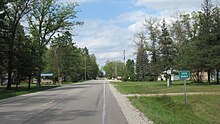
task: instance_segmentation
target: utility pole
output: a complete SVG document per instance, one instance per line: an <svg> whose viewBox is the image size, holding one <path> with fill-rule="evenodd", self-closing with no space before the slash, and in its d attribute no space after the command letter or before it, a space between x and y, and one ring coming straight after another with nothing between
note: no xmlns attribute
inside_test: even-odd
<svg viewBox="0 0 220 124"><path fill-rule="evenodd" d="M53 73L54 78L54 82L53 82L55 85L56 81L56 77L55 75L56 71L56 66L57 68L56 64L57 64L56 60L57 62L56 57L57 59L56 54L56 48L54 46L54 75Z"/></svg>
<svg viewBox="0 0 220 124"><path fill-rule="evenodd" d="M115 62L115 79L117 79L117 62Z"/></svg>
<svg viewBox="0 0 220 124"><path fill-rule="evenodd" d="M85 80L87 80L87 62L86 55L84 59L85 63L85 73L84 71Z"/></svg>
<svg viewBox="0 0 220 124"><path fill-rule="evenodd" d="M126 50L124 50L123 54L124 52L124 67L123 65L124 75L122 76L127 77L127 73L126 60Z"/></svg>
<svg viewBox="0 0 220 124"><path fill-rule="evenodd" d="M124 50L124 65L126 65L126 50Z"/></svg>

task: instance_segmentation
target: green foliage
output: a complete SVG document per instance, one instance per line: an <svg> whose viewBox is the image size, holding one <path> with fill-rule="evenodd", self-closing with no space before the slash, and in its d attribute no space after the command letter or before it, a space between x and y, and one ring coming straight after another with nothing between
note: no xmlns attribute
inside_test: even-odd
<svg viewBox="0 0 220 124"><path fill-rule="evenodd" d="M31 35L33 38L36 45L37 43L38 52L37 57L38 55L38 60L39 64L38 67L39 71L38 76L38 85L40 85L40 74L43 69L42 67L43 61L42 56L44 53L46 49L46 45L48 45L52 40L58 32L65 33L66 31L71 30L74 26L83 24L81 23L83 22L75 21L78 11L75 10L78 5L77 3L60 4L55 0L36 0L33 6L33 11L30 12L27 17L29 23L29 27Z"/></svg>
<svg viewBox="0 0 220 124"><path fill-rule="evenodd" d="M72 43L72 35L69 31L73 29L74 26L78 25L82 25L84 23L74 20L78 17L75 15L79 12L75 8L79 5L75 2L66 4L62 4L55 0L8 0L6 1L1 1L0 4L0 50L0 82L2 82L2 75L8 73L8 89L10 89L12 81L19 83L19 78L25 78L38 77L38 85L40 85L40 75L43 70L46 73L54 73L58 77L64 77L64 79L71 81L78 81L84 79L84 73L85 67L84 62L84 56L86 56L88 60L87 75L89 79L93 79L97 76L99 69L97 64L95 55L84 54L82 49L76 47L74 42ZM24 30L20 23L21 18L27 21L29 25L28 30ZM29 30L30 37L25 33ZM11 7L4 6L9 3ZM52 47L48 48L47 47L49 43ZM28 18L23 18L25 16Z"/></svg>
<svg viewBox="0 0 220 124"><path fill-rule="evenodd" d="M72 41L72 34L69 33L71 32L65 32L63 35L58 37L53 40L53 43L51 47L47 50L45 55L46 65L44 72L50 73L54 73L56 77L63 77L65 82L68 81L72 81L77 82L75 81L83 80L86 72L87 79L95 79L98 74L99 69L97 64L95 55L89 55L89 52L87 48L81 49L76 47L74 42L73 44ZM85 65L85 61L86 63L86 68Z"/></svg>
<svg viewBox="0 0 220 124"><path fill-rule="evenodd" d="M146 81L147 79L148 67L149 69L148 65L149 65L148 55L146 49L147 51L146 36L145 38L144 33L139 34L137 36L137 38L138 42L137 40L136 44L138 48L137 52L136 65L136 80L141 81Z"/></svg>
<svg viewBox="0 0 220 124"><path fill-rule="evenodd" d="M160 32L159 27L159 23L157 18L148 18L150 19L145 19L145 23L144 25L146 29L147 29L149 33L148 33L150 41L149 41L150 43L147 50L149 53L150 60L149 67L149 73L148 78L153 78L152 80L156 81L159 75L159 71L161 70L160 63L159 46L159 38Z"/></svg>
<svg viewBox="0 0 220 124"><path fill-rule="evenodd" d="M16 69L14 61L16 61L16 56L15 52L17 52L17 47L16 45L18 44L19 40L17 40L19 36L17 34L19 33L18 30L20 22L20 21L24 15L25 16L30 10L34 0L20 0L16 1L12 0L11 1L7 1L7 4L10 4L10 7L8 7L4 6L4 10L5 18L3 23L5 23L4 27L6 27L4 30L5 38L3 39L7 39L7 42L5 42L7 47L8 48L4 51L7 51L7 55L6 53L7 59L7 68L8 78L7 89L11 89L12 78L12 74L15 69Z"/></svg>
<svg viewBox="0 0 220 124"><path fill-rule="evenodd" d="M161 34L159 39L160 50L161 58L162 64L161 62L162 71L168 70L168 69L172 68L173 64L174 64L175 50L174 44L172 38L171 38L168 30L167 27L165 20L164 19L162 24L161 31L162 29Z"/></svg>
<svg viewBox="0 0 220 124"><path fill-rule="evenodd" d="M220 31L219 27L220 25L220 12L219 5L213 5L213 2L210 0L204 0L204 3L202 5L202 10L197 12L193 12L190 14L179 14L175 19L170 25L166 24L165 19L163 21L161 27L161 31L159 31L159 22L156 18L152 18L146 19L144 24L146 31L148 35L149 44L145 43L143 44L148 47L144 50L148 55L150 59L149 65L145 68L147 66L139 67L141 61L140 61L138 56L136 62L137 68L136 73L138 74L140 70L148 70L147 77L148 79L155 78L152 80L156 80L159 74L171 68L178 70L188 70L198 73L197 77L197 81L201 81L200 80L199 72L207 71L209 76L208 81L210 84L210 75L213 70L219 70L220 62L219 57L220 59L220 41L219 43Z"/></svg>
<svg viewBox="0 0 220 124"><path fill-rule="evenodd" d="M114 79L112 78L117 79L119 77L123 78L121 77L123 77L125 72L124 71L124 67L125 69L124 63L120 61L108 61L103 68L103 69L105 72L105 74L106 78L110 79Z"/></svg>
<svg viewBox="0 0 220 124"><path fill-rule="evenodd" d="M123 77L123 81L135 81L135 77L136 79L135 74L135 65L134 60L128 59L126 63L126 67L124 76Z"/></svg>

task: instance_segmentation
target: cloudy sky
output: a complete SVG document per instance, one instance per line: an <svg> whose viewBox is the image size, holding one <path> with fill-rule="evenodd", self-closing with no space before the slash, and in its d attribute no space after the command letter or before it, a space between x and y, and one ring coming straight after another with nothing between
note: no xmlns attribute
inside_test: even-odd
<svg viewBox="0 0 220 124"><path fill-rule="evenodd" d="M107 60L123 60L123 50L126 50L126 58L134 59L135 57L134 50L135 52L135 47L132 38L134 34L141 31L142 29L143 20L148 17L156 16L160 18L169 18L178 11L190 12L200 10L201 6L202 0L75 0L79 5L78 9L82 10L78 14L78 19L85 23L83 26L75 28L74 31L78 35L74 38L74 42L76 42L79 47L85 47L89 48L90 52L96 55L98 64L101 66L103 66ZM62 0L62 2L74 2L74 0L67 0Z"/></svg>

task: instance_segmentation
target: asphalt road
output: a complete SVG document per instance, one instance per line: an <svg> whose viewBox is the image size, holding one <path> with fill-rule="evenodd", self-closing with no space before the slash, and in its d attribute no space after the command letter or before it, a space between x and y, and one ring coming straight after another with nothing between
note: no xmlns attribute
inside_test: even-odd
<svg viewBox="0 0 220 124"><path fill-rule="evenodd" d="M127 124L127 121L122 112L117 102L111 92L107 83L107 81L103 80L98 80L94 81L91 81L80 84L66 86L36 93L23 96L16 97L5 100L0 100L0 124Z"/></svg>

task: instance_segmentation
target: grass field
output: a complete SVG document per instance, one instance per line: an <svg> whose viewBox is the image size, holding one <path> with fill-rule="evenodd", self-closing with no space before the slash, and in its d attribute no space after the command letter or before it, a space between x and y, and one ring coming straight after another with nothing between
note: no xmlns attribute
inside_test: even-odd
<svg viewBox="0 0 220 124"><path fill-rule="evenodd" d="M187 95L188 103L187 107L184 104L184 99L183 95L171 96L152 96L148 97L144 96L140 97L129 97L129 99L133 105L147 116L151 120L156 124L220 124L220 94L219 96L220 90L220 85L212 84L213 85L201 84L196 84L187 82L187 92L213 92L217 94L213 95L202 94L198 95ZM112 84L123 94L152 94L175 93L183 93L183 81L176 81L171 87L167 87L165 82L113 82Z"/></svg>
<svg viewBox="0 0 220 124"><path fill-rule="evenodd" d="M220 124L220 95L191 95L193 96L188 96L188 104L187 108L184 104L184 101L183 96L173 96L147 97L129 97L130 100L133 105L142 112L151 120L156 124Z"/></svg>
<svg viewBox="0 0 220 124"><path fill-rule="evenodd" d="M68 82L61 85L49 84L43 84L39 87L36 86L36 84L31 84L31 89L28 89L28 84L26 83L21 83L17 89L14 84L13 86L12 84L12 90L5 90L6 88L6 86L0 86L0 99L3 99L16 96L22 95L30 93L32 93L40 91L49 89L65 85L74 84L73 82Z"/></svg>
<svg viewBox="0 0 220 124"><path fill-rule="evenodd" d="M166 86L166 82L113 82L112 84L123 94L150 94L167 93L182 93L183 91L183 81L175 81L172 86L168 87ZM220 85L212 84L213 85L202 84L198 84L192 83L188 81L187 84L187 92L220 92Z"/></svg>

